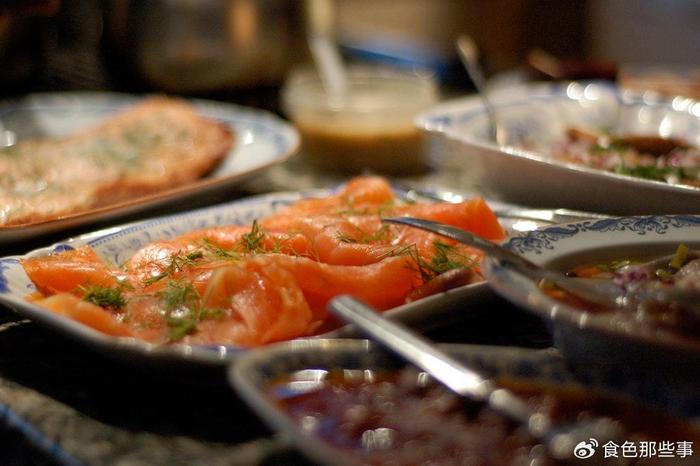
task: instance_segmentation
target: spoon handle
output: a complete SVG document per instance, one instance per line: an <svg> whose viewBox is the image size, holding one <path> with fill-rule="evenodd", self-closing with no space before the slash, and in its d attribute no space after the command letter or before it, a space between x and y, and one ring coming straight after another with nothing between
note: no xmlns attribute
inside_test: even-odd
<svg viewBox="0 0 700 466"><path fill-rule="evenodd" d="M436 233L462 243L472 246L481 250L490 256L509 263L528 276L534 276L537 278L553 278L560 279L559 274L555 277L550 277L549 271L543 269L524 258L498 245L459 228L427 220L410 217L393 217L381 219L383 222L406 225L422 229L431 232Z"/></svg>
<svg viewBox="0 0 700 466"><path fill-rule="evenodd" d="M478 60L478 49L475 43L471 37L464 35L460 35L456 42L456 47L460 58L486 109L489 121L492 140L501 145L505 145L505 139L503 132L498 123L495 110L487 93L485 79Z"/></svg>
<svg viewBox="0 0 700 466"><path fill-rule="evenodd" d="M429 341L398 323L384 317L368 306L349 295L341 295L332 300L328 307L331 312L345 321L353 324L373 339L426 372L457 394L471 400L483 403L513 420L528 427L533 414L527 403L507 389L499 388L490 380L439 349Z"/></svg>
<svg viewBox="0 0 700 466"><path fill-rule="evenodd" d="M405 359L424 370L458 394L484 403L495 389L490 381L450 356L439 350L426 339L406 329L400 324L383 317L366 305L351 296L343 295L332 300L329 305L329 310L344 321L354 324L361 330L377 341L382 343Z"/></svg>
<svg viewBox="0 0 700 466"><path fill-rule="evenodd" d="M406 225L418 228L447 237L462 243L472 246L481 250L487 255L513 267L517 271L534 280L546 279L557 284L562 288L576 295L605 306L618 306L617 301L625 291L620 286L611 281L604 281L593 284L588 279L570 278L556 271L538 266L521 256L497 244L491 242L459 228L427 220L409 217L382 218L383 222Z"/></svg>

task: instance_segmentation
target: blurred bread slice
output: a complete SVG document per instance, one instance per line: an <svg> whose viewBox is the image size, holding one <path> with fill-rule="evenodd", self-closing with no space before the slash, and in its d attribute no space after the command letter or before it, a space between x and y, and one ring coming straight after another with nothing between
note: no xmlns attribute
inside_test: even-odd
<svg viewBox="0 0 700 466"><path fill-rule="evenodd" d="M37 140L24 142L0 152L0 224L5 226L41 222L171 189L193 181L212 171L230 151L234 141L234 135L230 129L222 124L199 116L190 104L178 99L163 97L152 97L93 127L61 140Z"/></svg>

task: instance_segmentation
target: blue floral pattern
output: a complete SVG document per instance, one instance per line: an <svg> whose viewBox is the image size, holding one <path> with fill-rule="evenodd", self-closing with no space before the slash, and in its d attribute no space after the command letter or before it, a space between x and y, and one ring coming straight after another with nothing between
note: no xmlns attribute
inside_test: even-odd
<svg viewBox="0 0 700 466"><path fill-rule="evenodd" d="M171 239L187 232L199 229L227 225L248 225L257 219L271 214L275 211L289 205L304 195L290 193L283 197L279 195L269 196L259 196L225 205L196 211L185 214L165 217L140 223L111 234L93 240L88 243L93 248L103 257L115 264L122 264L134 253L151 242Z"/></svg>
<svg viewBox="0 0 700 466"><path fill-rule="evenodd" d="M8 282L8 278L6 277L5 272L7 270L11 267L10 264L17 264L19 263L18 259L12 258L8 258L0 260L0 293L5 293L9 292Z"/></svg>
<svg viewBox="0 0 700 466"><path fill-rule="evenodd" d="M569 225L557 226L536 230L510 240L506 245L509 249L522 254L528 252L540 254L545 250L553 249L553 243L563 239L572 237L581 232L591 232L606 233L616 231L629 231L639 235L655 234L663 235L672 228L693 227L700 227L700 216L692 215L670 215L660 216L653 216L629 217L586 221Z"/></svg>

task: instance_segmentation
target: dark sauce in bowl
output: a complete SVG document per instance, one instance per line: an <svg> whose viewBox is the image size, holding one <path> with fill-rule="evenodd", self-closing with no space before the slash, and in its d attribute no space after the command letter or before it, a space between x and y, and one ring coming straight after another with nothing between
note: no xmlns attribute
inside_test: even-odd
<svg viewBox="0 0 700 466"><path fill-rule="evenodd" d="M581 463L573 457L569 463L549 457L546 450L527 430L488 408L457 396L432 381L429 376L411 369L397 371L351 370L316 370L295 372L270 384L269 393L304 433L314 436L359 463L377 465L522 465L539 466ZM609 416L620 421L626 434L624 440L629 442L654 441L691 441L698 445L700 433L691 423L622 399L610 397L575 385L540 384L519 379L511 379L498 382L524 397L536 411L557 422L575 423L591 416ZM639 458L632 462L627 458L604 458L602 448L608 439L597 438L599 448L589 464L674 464L659 462L658 458Z"/></svg>

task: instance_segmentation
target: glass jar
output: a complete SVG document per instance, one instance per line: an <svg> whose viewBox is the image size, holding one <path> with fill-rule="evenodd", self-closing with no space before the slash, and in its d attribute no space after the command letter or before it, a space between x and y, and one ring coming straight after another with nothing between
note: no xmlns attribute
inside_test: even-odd
<svg viewBox="0 0 700 466"><path fill-rule="evenodd" d="M338 96L329 96L316 72L309 68L297 70L290 75L282 91L282 101L285 112L300 131L302 138L301 156L312 166L332 172L352 174L370 171L378 173L400 175L420 173L427 168L423 135L414 125L414 117L437 102L437 88L432 75L393 69L364 67L350 67L347 71L347 83L345 92Z"/></svg>

